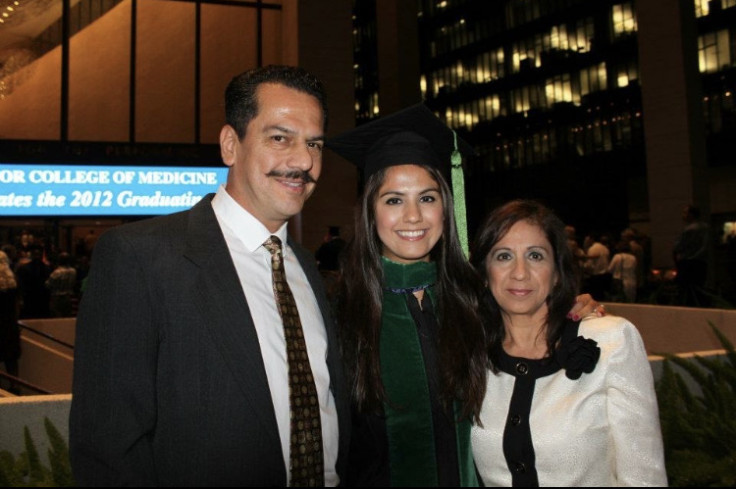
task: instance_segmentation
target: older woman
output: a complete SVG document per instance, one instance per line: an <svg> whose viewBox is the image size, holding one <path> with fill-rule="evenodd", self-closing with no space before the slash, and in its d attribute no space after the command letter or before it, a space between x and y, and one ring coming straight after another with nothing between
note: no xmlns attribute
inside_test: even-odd
<svg viewBox="0 0 736 489"><path fill-rule="evenodd" d="M482 227L472 249L472 264L486 277L492 314L490 331L494 372L487 377L487 390L478 425L472 429L473 454L480 475L486 486L572 486L663 485L667 484L656 400L651 371L640 335L631 323L620 317L585 318L581 323L567 319L566 313L574 299L577 285L571 255L566 242L563 223L548 209L534 201L513 201L494 211Z"/></svg>

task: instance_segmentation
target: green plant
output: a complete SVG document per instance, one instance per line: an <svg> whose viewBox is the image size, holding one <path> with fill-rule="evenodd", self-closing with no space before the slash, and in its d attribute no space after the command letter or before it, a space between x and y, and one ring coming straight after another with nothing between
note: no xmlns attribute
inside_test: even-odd
<svg viewBox="0 0 736 489"><path fill-rule="evenodd" d="M695 356L693 362L671 355L665 355L662 376L656 385L665 451L665 457L669 482L673 486L736 486L736 417L733 412L736 407L736 353L733 345L713 324L708 322L726 351L725 359L718 358L712 359ZM692 392L681 374L675 371L670 363L677 365L689 375L700 388L700 392Z"/></svg>
<svg viewBox="0 0 736 489"><path fill-rule="evenodd" d="M27 426L24 427L24 433L25 451L16 458L8 451L0 451L0 486L23 487L70 487L75 485L72 477L67 444L59 432L50 420L44 416L44 426L51 446L48 450L48 457L51 468L47 468L42 464L36 447Z"/></svg>

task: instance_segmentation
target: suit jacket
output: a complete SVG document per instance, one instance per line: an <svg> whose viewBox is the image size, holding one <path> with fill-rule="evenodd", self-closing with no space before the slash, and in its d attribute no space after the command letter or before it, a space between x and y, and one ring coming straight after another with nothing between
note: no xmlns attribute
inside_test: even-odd
<svg viewBox="0 0 736 489"><path fill-rule="evenodd" d="M77 483L84 485L286 485L287 478L275 415L255 327L228 249L212 208L210 194L191 210L118 227L104 234L96 245L88 283L78 316L72 405L70 419L70 447L72 466ZM309 252L290 242L316 295L329 337L327 361L338 414L340 442L337 472L344 481L349 435L349 406L333 320L320 276Z"/></svg>

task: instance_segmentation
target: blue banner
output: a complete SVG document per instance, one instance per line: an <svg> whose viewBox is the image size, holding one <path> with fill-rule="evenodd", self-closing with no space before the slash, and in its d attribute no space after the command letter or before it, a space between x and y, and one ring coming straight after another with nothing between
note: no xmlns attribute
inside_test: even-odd
<svg viewBox="0 0 736 489"><path fill-rule="evenodd" d="M157 167L0 164L0 216L108 216L161 215L188 209L209 193L213 192L226 181L228 167Z"/></svg>

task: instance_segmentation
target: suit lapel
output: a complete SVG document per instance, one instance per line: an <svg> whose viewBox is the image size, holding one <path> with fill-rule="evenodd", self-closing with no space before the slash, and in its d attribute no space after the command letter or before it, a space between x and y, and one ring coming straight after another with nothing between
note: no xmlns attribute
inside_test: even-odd
<svg viewBox="0 0 736 489"><path fill-rule="evenodd" d="M205 318L205 325L229 368L238 382L254 414L266 428L274 443L281 447L274 409L259 343L252 317L228 248L211 205L213 195L209 195L191 209L189 216L185 257L198 267L200 276L196 283L200 284L197 300ZM289 240L289 244L294 251L314 292L326 327L328 342L327 362L331 380L331 386L336 403L340 433L339 444L338 472L343 480L345 476L345 464L350 437L349 402L340 358L334 321L321 277L310 254L300 246Z"/></svg>
<svg viewBox="0 0 736 489"><path fill-rule="evenodd" d="M185 256L199 267L198 301L204 317L209 319L204 323L229 368L240 385L243 395L251 405L253 413L258 417L280 448L280 438L259 342L251 314L228 248L212 208L210 195L192 208L190 215Z"/></svg>

